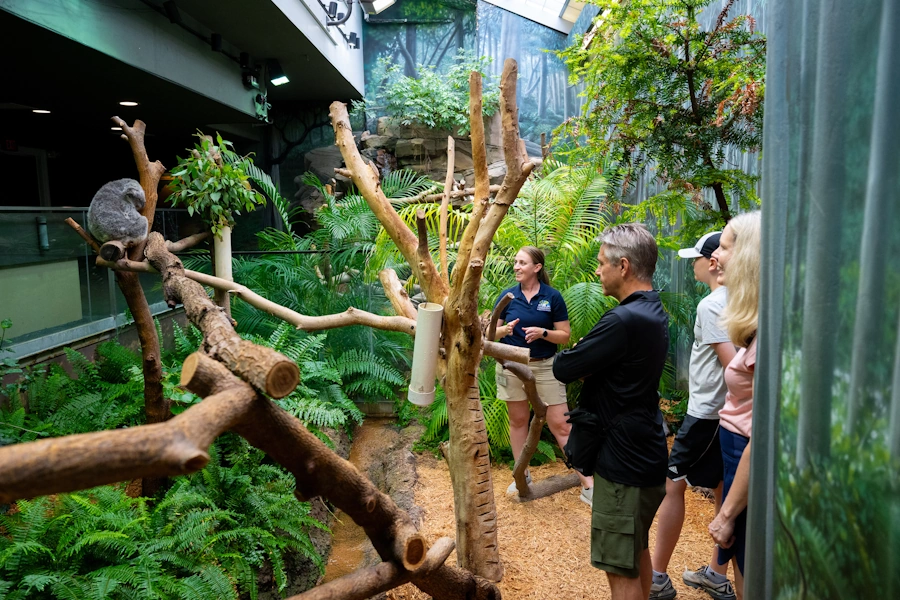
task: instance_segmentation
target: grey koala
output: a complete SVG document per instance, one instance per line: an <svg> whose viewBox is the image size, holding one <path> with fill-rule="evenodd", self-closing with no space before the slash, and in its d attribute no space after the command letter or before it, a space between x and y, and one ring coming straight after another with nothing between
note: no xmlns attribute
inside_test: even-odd
<svg viewBox="0 0 900 600"><path fill-rule="evenodd" d="M123 243L126 247L135 245L145 240L148 234L148 220L138 212L145 206L145 194L138 181L127 178L105 183L92 199L88 212L87 222L90 233L101 243L116 240Z"/></svg>

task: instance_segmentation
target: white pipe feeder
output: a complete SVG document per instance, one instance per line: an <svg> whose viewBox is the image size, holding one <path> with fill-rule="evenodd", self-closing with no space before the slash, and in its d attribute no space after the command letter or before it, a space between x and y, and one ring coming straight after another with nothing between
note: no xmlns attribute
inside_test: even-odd
<svg viewBox="0 0 900 600"><path fill-rule="evenodd" d="M411 379L408 391L408 398L411 403L420 406L430 405L434 400L436 387L435 382L435 375L438 356L443 310L443 305L435 303L426 302L418 305Z"/></svg>

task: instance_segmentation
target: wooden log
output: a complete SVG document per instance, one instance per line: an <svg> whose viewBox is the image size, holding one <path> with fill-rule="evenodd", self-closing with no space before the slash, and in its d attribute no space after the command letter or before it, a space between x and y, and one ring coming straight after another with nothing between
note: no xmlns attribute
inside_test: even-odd
<svg viewBox="0 0 900 600"><path fill-rule="evenodd" d="M546 497L577 486L581 484L578 474L573 472L556 475L534 482L529 486L526 494L520 494L512 496L512 500L518 502L527 502Z"/></svg>
<svg viewBox="0 0 900 600"><path fill-rule="evenodd" d="M182 262L167 250L163 238L159 233L153 232L148 237L146 255L150 263L162 274L164 295L171 306L182 302L188 319L204 333L203 351L221 362L230 370L252 385L256 389L274 398L281 398L289 394L299 382L299 369L294 361L275 351L241 339L235 332L229 319L210 299L201 285L185 276Z"/></svg>
<svg viewBox="0 0 900 600"><path fill-rule="evenodd" d="M217 436L230 429L249 414L257 396L249 387L227 388L165 422L136 427L69 436L0 447L0 503L8 503L19 499L78 490L139 478L158 478L192 473L204 467L209 459L206 449Z"/></svg>
<svg viewBox="0 0 900 600"><path fill-rule="evenodd" d="M429 550L425 561L417 571L406 571L391 562L385 562L366 568L360 569L340 578L318 586L306 592L289 598L288 600L364 600L404 584L417 577L421 578L442 565L455 547L455 543L452 539L444 537L439 539Z"/></svg>
<svg viewBox="0 0 900 600"><path fill-rule="evenodd" d="M99 253L100 257L107 261L115 262L125 257L127 251L125 246L122 242L114 240L104 243L101 247Z"/></svg>

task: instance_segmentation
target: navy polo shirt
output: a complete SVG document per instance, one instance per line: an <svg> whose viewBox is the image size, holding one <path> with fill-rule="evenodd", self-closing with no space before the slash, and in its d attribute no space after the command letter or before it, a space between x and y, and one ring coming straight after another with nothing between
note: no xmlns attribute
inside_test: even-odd
<svg viewBox="0 0 900 600"><path fill-rule="evenodd" d="M526 343L524 327L541 327L548 330L554 330L554 323L568 320L567 308L560 292L546 284L540 282L540 290L532 297L530 303L526 298L521 289L521 283L503 291L495 303L495 307L507 293L512 293L514 298L498 317L506 323L519 319L519 323L515 326L512 334L499 340L502 343L530 349L531 358L545 359L554 356L558 346L542 338L530 343Z"/></svg>

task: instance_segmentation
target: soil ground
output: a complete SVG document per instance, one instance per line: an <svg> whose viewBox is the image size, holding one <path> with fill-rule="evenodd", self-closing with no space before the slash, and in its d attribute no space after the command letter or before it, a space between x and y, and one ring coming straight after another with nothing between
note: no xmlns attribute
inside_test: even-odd
<svg viewBox="0 0 900 600"><path fill-rule="evenodd" d="M499 524L499 546L506 573L498 586L506 600L588 599L597 600L611 598L605 574L590 565L590 508L580 500L578 487L549 497L526 503L513 502L504 492L513 477L509 468L495 465L492 469ZM680 576L685 568L696 569L710 560L712 543L706 528L713 517L714 504L702 494L689 489L686 495L686 518L681 537L668 569L680 600L708 600L709 595L684 585ZM425 511L421 530L429 541L444 536L455 537L452 492L447 464L427 454L417 454L418 481L415 490L415 503ZM428 596L409 584L386 593L387 598L394 600L428 600ZM536 480L568 471L564 464L558 462L529 469ZM650 549L654 546L656 525L655 521L650 533ZM447 561L455 564L455 553ZM729 567L729 577L734 578Z"/></svg>
<svg viewBox="0 0 900 600"><path fill-rule="evenodd" d="M504 493L512 478L511 470L504 465L493 465L492 471L498 515L500 555L506 571L499 585L505 600L601 600L611 598L605 574L590 565L590 508L579 499L579 488L574 488L533 502L517 503ZM422 433L419 427L399 428L390 420L368 419L355 433L350 460L381 489L390 495L401 508L408 511L427 539L432 542L441 537L455 537L452 491L447 463L427 453L410 453L409 448ZM668 569L680 600L708 600L708 595L683 585L681 574L685 568L695 569L709 562L713 546L706 527L713 517L714 505L707 496L689 489L686 495L686 518L681 537ZM338 510L333 525L333 545L324 580L331 580L379 560L362 530ZM428 600L428 596L409 583L378 597L394 600ZM533 478L538 480L569 471L562 462L530 467ZM650 533L650 548L655 544L655 521ZM456 564L455 551L448 559L448 564Z"/></svg>

